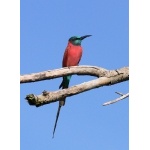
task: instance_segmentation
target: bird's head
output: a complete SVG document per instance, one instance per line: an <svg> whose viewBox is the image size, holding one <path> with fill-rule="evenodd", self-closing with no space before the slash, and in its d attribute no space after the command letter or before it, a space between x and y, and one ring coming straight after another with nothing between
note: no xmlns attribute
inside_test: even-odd
<svg viewBox="0 0 150 150"><path fill-rule="evenodd" d="M92 36L90 35L84 35L86 36L77 37L79 36L74 36L69 39L69 42L73 44L74 45L78 46L81 45L82 40L86 38Z"/></svg>

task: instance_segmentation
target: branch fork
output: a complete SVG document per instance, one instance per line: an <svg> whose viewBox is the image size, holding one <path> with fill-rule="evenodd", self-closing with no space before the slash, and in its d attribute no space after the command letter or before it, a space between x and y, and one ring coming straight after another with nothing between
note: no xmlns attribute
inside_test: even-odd
<svg viewBox="0 0 150 150"><path fill-rule="evenodd" d="M86 82L70 87L66 89L63 89L52 92L47 91L43 91L42 94L38 95L30 94L26 96L26 99L30 105L33 105L37 107L47 104L55 102L64 97L67 97L75 95L92 89L97 88L104 86L107 86L115 84L129 80L129 67L125 67L115 70L108 70L100 67L94 66L73 66L69 68L68 67L52 70L44 71L42 72L29 74L20 76L20 82L21 84L24 83L36 82L44 80L48 80L61 77L65 75L75 75L73 74L80 75L88 75L97 77L98 78L87 82Z"/></svg>

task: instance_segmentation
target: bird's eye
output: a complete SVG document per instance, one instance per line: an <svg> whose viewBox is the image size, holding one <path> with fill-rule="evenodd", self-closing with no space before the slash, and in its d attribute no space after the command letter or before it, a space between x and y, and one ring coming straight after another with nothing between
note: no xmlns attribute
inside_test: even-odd
<svg viewBox="0 0 150 150"><path fill-rule="evenodd" d="M75 38L74 41L77 40L81 39L79 38Z"/></svg>

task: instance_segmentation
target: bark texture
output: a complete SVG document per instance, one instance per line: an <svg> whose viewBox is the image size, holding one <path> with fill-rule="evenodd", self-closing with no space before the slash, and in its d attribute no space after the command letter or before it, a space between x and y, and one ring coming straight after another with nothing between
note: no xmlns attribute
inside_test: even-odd
<svg viewBox="0 0 150 150"><path fill-rule="evenodd" d="M52 79L64 76L65 75L71 75L75 74L80 75L88 75L97 77L98 78L87 82L86 82L67 88L69 89L64 89L52 92L50 91L43 91L42 94L38 95L30 94L26 96L26 99L30 105L34 105L38 107L43 105L55 102L64 97L67 97L75 95L92 89L97 88L104 86L107 86L115 84L129 80L129 67L124 67L119 69L113 70L108 70L100 67L92 66L74 66L69 68L67 67L63 68L54 70L50 70L42 72L29 74L20 76L20 83L26 83L35 82L39 81Z"/></svg>

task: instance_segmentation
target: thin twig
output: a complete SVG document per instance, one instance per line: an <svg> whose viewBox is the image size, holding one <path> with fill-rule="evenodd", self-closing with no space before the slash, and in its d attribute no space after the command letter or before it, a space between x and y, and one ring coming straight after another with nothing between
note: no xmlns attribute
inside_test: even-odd
<svg viewBox="0 0 150 150"><path fill-rule="evenodd" d="M117 92L116 93L123 96L120 97L118 98L117 99L109 101L103 104L103 106L109 105L115 103L128 97L129 97L129 93L123 95L121 93Z"/></svg>
<svg viewBox="0 0 150 150"><path fill-rule="evenodd" d="M119 92L115 92L115 93L120 95L122 96L125 95Z"/></svg>

